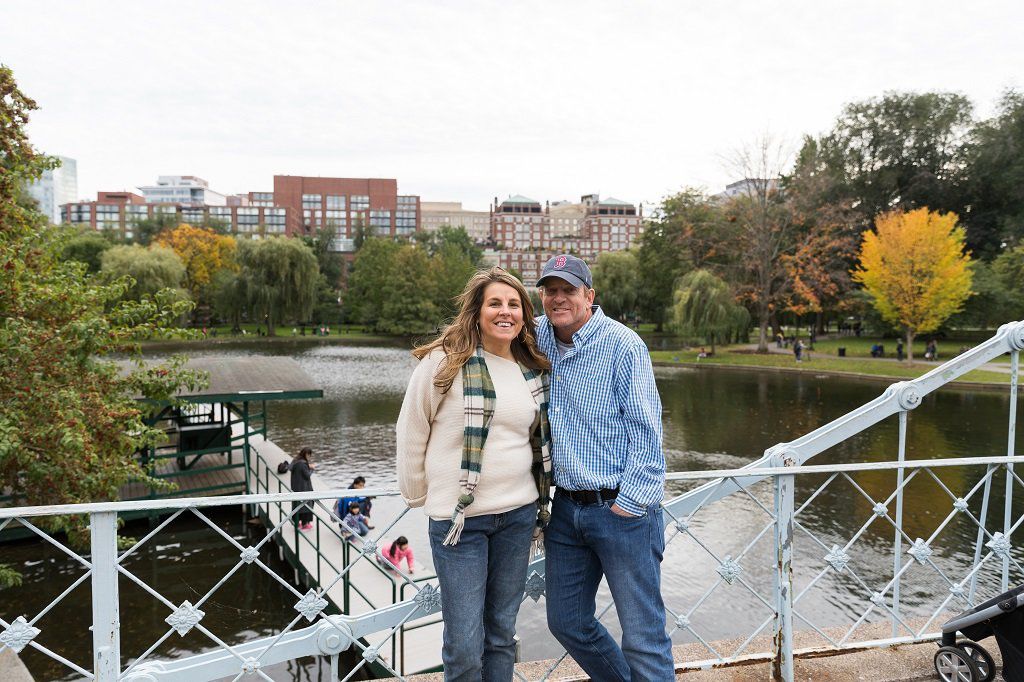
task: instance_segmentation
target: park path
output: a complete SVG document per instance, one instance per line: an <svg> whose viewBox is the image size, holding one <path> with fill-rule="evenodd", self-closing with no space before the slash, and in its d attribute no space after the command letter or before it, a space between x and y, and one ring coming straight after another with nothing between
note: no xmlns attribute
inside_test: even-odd
<svg viewBox="0 0 1024 682"><path fill-rule="evenodd" d="M1006 374L1010 374L1011 370L1008 363L990 362L982 366L982 370ZM853 360L870 360L878 362L886 362L895 363L900 362L894 357L872 358L839 358L829 354L828 357L838 360L848 359ZM947 361L949 357L943 358L934 361L917 358L913 359L915 365L929 366L936 367ZM769 346L769 353L779 355L793 356L792 348L778 348L773 342ZM739 345L740 352L756 353L757 343ZM810 357L812 361L817 351L810 350ZM808 349L804 348L807 353Z"/></svg>

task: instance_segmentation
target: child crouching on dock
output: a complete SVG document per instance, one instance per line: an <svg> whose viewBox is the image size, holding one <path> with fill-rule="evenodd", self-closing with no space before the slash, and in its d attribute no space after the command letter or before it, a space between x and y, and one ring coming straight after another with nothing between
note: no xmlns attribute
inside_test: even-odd
<svg viewBox="0 0 1024 682"><path fill-rule="evenodd" d="M399 536L395 541L386 545L378 556L378 562L383 566L391 570L400 570L400 564L403 559L406 561L409 575L414 573L414 560L413 553L406 536Z"/></svg>
<svg viewBox="0 0 1024 682"><path fill-rule="evenodd" d="M341 530L343 535L350 536L353 534L363 537L367 535L372 527L369 525L368 518L362 513L358 502L353 501L349 504L348 511L341 523Z"/></svg>

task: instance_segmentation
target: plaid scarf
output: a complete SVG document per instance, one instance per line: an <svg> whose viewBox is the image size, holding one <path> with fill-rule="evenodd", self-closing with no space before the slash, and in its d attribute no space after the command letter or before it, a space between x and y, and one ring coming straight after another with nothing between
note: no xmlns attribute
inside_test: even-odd
<svg viewBox="0 0 1024 682"><path fill-rule="evenodd" d="M474 493L480 477L483 451L495 409L496 397L495 389L484 358L482 345L478 345L475 354L462 366L462 381L465 421L460 485L462 491L452 517L452 526L444 541L444 545L454 545L458 542L465 524L465 509L474 502ZM539 417L531 433L530 442L533 453L532 471L538 490L538 516L534 539L538 540L549 519L550 487L551 483L550 430L547 417L549 387L547 373L530 369L519 364L523 376L539 409Z"/></svg>

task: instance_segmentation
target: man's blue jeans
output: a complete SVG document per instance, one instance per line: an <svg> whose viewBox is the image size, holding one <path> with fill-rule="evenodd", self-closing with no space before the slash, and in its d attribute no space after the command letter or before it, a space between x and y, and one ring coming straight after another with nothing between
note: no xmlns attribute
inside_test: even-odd
<svg viewBox="0 0 1024 682"><path fill-rule="evenodd" d="M660 588L660 566L664 549L664 532L660 508L652 505L642 517L624 518L611 511L611 503L580 504L561 493L556 493L550 522L545 532L546 601L548 624L552 633L595 682L615 681L656 682L675 679L671 642L666 631L666 616ZM597 590L603 574L606 578L615 604L623 634L621 649L595 615Z"/></svg>
<svg viewBox="0 0 1024 682"><path fill-rule="evenodd" d="M451 526L451 521L429 520L429 534L435 568L440 584L444 625L442 657L446 682L469 680L489 682L508 682L512 681L515 658L515 630L516 618L524 593L531 543L537 517L537 505L530 504L505 513L467 517L459 542L453 546L444 546L443 541Z"/></svg>

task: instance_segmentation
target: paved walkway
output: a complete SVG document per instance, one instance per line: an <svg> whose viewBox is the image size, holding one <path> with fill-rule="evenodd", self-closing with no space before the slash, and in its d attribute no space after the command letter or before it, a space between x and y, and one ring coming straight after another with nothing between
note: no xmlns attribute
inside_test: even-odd
<svg viewBox="0 0 1024 682"><path fill-rule="evenodd" d="M1009 363L990 362L980 366L982 370L1000 373L1010 374L1011 370ZM939 366L954 356L948 356L935 361L925 360L920 357L915 357L914 365L934 367ZM779 348L772 342L769 346L769 353L793 357L792 348ZM840 359L832 354L805 349L804 353L808 353L812 361L814 356ZM895 357L869 358L855 358L851 357L848 359L873 360L879 362L899 363ZM757 343L743 345L738 347L739 352L757 353Z"/></svg>
<svg viewBox="0 0 1024 682"><path fill-rule="evenodd" d="M937 680L933 664L937 643L928 643L876 648L844 654L797 659L795 663L795 679L799 681L828 682L901 682ZM709 670L701 670L679 673L677 679L683 682L759 682L771 679L771 664L767 662ZM589 679L570 658L558 666L549 678L553 682L582 682ZM677 665L707 658L707 649L698 643L675 646L673 652ZM517 664L517 671L527 680L540 680L554 661L536 661ZM882 639L891 636L891 627L887 622L858 627L858 640ZM796 648L821 646L821 637L812 632L799 631L794 634ZM752 652L765 651L772 645L769 637L761 637L754 640L746 650ZM980 643L995 659L998 668L1001 660L994 638ZM712 642L718 651L736 650L742 640ZM442 674L410 676L410 682L441 682ZM846 630L825 629L832 636L842 636ZM924 623L911 619L910 626L921 627Z"/></svg>

